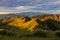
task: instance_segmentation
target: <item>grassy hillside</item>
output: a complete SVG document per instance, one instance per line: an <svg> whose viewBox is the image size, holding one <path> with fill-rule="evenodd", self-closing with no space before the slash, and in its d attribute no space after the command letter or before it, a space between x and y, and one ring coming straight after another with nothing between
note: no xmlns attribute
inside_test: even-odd
<svg viewBox="0 0 60 40"><path fill-rule="evenodd" d="M29 39L34 40L60 40L59 37L60 39L60 18L59 17L60 15L56 14L55 15L51 14L52 15L48 15L42 14L44 15L40 15L31 17L22 16L24 17L16 17L18 16L12 17L8 17L10 18L5 17L1 19L0 20L0 39L3 40L31 40ZM48 18L47 19L47 17L48 17Z"/></svg>

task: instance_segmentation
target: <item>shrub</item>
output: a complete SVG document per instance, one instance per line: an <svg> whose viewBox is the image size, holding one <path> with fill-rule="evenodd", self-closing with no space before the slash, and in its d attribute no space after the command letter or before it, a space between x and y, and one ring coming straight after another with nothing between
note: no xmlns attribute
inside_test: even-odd
<svg viewBox="0 0 60 40"><path fill-rule="evenodd" d="M14 33L3 30L4 31L0 31L0 35L12 36L14 36Z"/></svg>
<svg viewBox="0 0 60 40"><path fill-rule="evenodd" d="M57 32L55 35L60 38L60 32Z"/></svg>
<svg viewBox="0 0 60 40"><path fill-rule="evenodd" d="M42 37L47 37L49 35L47 33L38 29L39 30L36 30L33 34L33 36Z"/></svg>
<svg viewBox="0 0 60 40"><path fill-rule="evenodd" d="M47 29L49 29L53 31L60 30L60 22L58 22L55 20L48 19L43 22L47 25Z"/></svg>
<svg viewBox="0 0 60 40"><path fill-rule="evenodd" d="M32 36L32 32L27 30L22 31L21 29L19 35L21 37L31 37Z"/></svg>

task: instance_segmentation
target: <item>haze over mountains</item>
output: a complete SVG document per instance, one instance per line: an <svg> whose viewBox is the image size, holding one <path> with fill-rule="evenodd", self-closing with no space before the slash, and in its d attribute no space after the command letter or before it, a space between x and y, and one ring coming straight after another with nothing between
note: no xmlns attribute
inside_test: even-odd
<svg viewBox="0 0 60 40"><path fill-rule="evenodd" d="M43 14L39 12L23 12L21 13L12 13L4 14L0 14L0 18L4 17L8 17L19 16L17 17L26 16L33 16Z"/></svg>

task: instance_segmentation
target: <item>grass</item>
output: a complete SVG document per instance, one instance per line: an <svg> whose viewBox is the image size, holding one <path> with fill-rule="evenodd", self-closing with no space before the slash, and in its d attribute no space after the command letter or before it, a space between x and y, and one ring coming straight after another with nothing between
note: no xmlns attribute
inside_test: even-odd
<svg viewBox="0 0 60 40"><path fill-rule="evenodd" d="M8 34L3 35L3 34L0 34L0 40L60 40L60 38L58 38L55 34L58 32L60 32L60 30L57 30L57 31L51 31L51 30L43 30L43 29L37 30L32 33L36 33L37 32L37 33L40 33L40 32L45 33L49 35L47 37L39 37L39 36L28 36L29 35L32 34L33 35L31 32L25 31L24 32L23 31L17 30L16 31L11 31L9 30L9 31L7 31ZM15 34L14 36L11 35L11 36L8 36L8 34L9 34L13 32L13 34ZM2 32L6 30L1 29L0 31L2 31ZM25 35L25 36L19 36L19 35ZM16 33L16 32L18 32ZM38 32L37 31L38 31ZM27 35L27 36L26 35Z"/></svg>
<svg viewBox="0 0 60 40"><path fill-rule="evenodd" d="M0 40L60 40L60 38L47 38L35 37L15 37L9 36L11 37L5 36L0 36Z"/></svg>
<svg viewBox="0 0 60 40"><path fill-rule="evenodd" d="M30 37L25 36L21 37L22 36L15 36L17 35L13 36L1 35L0 33L0 40L60 40L60 38L56 37L55 34L57 31L49 31L45 30L44 32L46 32L50 35L49 36L44 38L44 37L30 36ZM43 30L42 29L42 31L43 31Z"/></svg>

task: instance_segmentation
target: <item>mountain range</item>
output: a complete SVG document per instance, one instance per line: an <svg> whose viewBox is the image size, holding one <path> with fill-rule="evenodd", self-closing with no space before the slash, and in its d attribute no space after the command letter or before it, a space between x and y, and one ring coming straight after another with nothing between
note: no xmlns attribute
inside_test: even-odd
<svg viewBox="0 0 60 40"><path fill-rule="evenodd" d="M17 16L11 17L7 17L9 18L5 17L1 19L0 20L0 25L2 28L2 25L4 29L5 27L3 26L10 25L7 27L16 27L22 29L26 29L32 31L35 29L41 27L39 28L43 27L41 28L46 28L47 26L45 25L49 25L48 26L48 28L51 23L55 26L52 27L58 27L56 28L60 27L59 23L60 24L59 20L60 22L60 14L41 14L39 15L30 17L26 16L18 17ZM48 23L49 23L50 24L48 24Z"/></svg>
<svg viewBox="0 0 60 40"><path fill-rule="evenodd" d="M9 14L11 13L7 14L0 14L0 18L4 17L8 17L19 16L17 17L26 16L33 16L42 14L44 13L36 12L24 12L20 13L13 13Z"/></svg>

